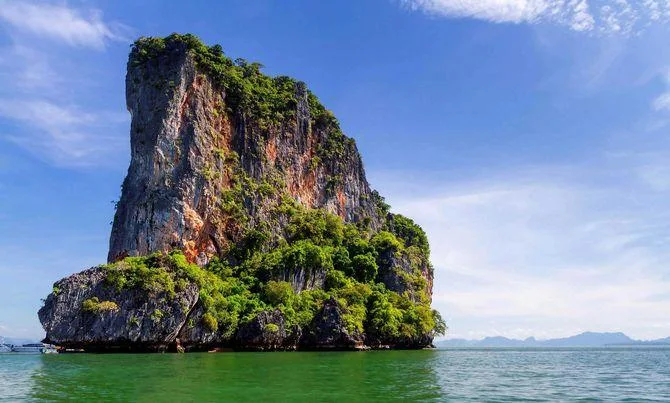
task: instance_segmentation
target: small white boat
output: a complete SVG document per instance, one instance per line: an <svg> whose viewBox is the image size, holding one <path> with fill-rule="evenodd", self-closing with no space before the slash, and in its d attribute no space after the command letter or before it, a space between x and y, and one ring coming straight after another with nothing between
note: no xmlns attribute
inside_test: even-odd
<svg viewBox="0 0 670 403"><path fill-rule="evenodd" d="M58 353L56 346L50 344L40 343L33 343L29 344L25 344L21 346L13 346L11 351L15 353L28 354L54 354Z"/></svg>
<svg viewBox="0 0 670 403"><path fill-rule="evenodd" d="M0 353L7 353L12 351L12 346L8 344L5 344L5 342L4 338L0 336Z"/></svg>

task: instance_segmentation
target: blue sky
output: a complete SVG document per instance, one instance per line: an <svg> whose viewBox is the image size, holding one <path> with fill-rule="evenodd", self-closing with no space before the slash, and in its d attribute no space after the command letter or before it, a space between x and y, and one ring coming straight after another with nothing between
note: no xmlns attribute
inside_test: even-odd
<svg viewBox="0 0 670 403"><path fill-rule="evenodd" d="M434 304L448 321L451 337L479 338L488 335L554 337L585 331L621 331L641 339L670 337L670 211L666 205L670 195L670 49L667 45L670 4L653 0L381 0L324 2L302 1L195 1L178 3L98 0L41 2L0 0L0 332L3 336L42 337L36 312L54 280L105 261L114 207L129 160L129 119L124 100L124 73L129 44L137 37L190 31L209 43L220 43L229 56L261 61L269 74L286 74L303 80L338 117L346 133L357 140L371 182L396 210L414 218L428 231L436 273Z"/></svg>

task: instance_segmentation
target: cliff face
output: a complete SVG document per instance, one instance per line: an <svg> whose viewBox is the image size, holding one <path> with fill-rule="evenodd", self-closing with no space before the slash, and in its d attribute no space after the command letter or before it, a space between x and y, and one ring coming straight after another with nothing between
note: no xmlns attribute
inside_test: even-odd
<svg viewBox="0 0 670 403"><path fill-rule="evenodd" d="M244 229L268 221L268 205L274 201L261 197L259 189L241 199L248 222L242 223L220 204L221 194L235 187L241 174L250 179L285 188L293 198L308 208L323 208L349 222L359 222L367 218L372 228L379 228L383 219L376 210L372 193L366 180L360 156L353 141L342 136L333 121L313 116L308 91L304 84L287 79L288 104L277 119L267 119L231 100L230 90L214 80L206 70L197 66L196 57L185 42L169 41L159 53L147 59L137 47L130 55L126 80L127 107L131 114L131 161L113 224L108 261L113 262L127 256L141 256L157 251L169 251L175 248L183 249L190 260L204 264L213 256L223 256L232 243L239 242Z"/></svg>
<svg viewBox="0 0 670 403"><path fill-rule="evenodd" d="M430 345L434 335L444 332L444 324L438 313L430 309L433 277L426 234L409 219L389 212L389 206L369 187L355 142L343 134L336 119L303 84L290 78L264 76L258 64L226 58L219 46L207 47L192 35L172 35L166 38L144 38L137 41L131 51L126 78L127 107L131 114L131 162L114 219L107 265L98 266L58 281L38 313L49 341L66 346L96 350L124 349L157 351L175 348L177 343L194 350L224 347L260 350L380 347L419 348Z"/></svg>

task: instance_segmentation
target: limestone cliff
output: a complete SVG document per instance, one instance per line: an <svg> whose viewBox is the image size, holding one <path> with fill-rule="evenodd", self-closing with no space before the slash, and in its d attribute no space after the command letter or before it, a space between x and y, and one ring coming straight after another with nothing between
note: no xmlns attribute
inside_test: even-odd
<svg viewBox="0 0 670 403"><path fill-rule="evenodd" d="M220 206L220 194L239 184L240 171L251 180L285 188L292 197L308 208L324 208L349 222L359 222L367 218L373 228L379 228L382 219L375 208L373 195L366 180L360 156L353 141L343 136L334 118L325 111L303 83L284 77L267 82L279 87L280 96L285 98L280 110L261 111L262 105L253 105L253 93L245 104L235 89L213 78L207 68L199 65L196 55L185 41L166 41L161 49L149 58L144 52L152 51L137 45L130 55L126 80L127 107L131 115L131 161L114 221L110 242L109 261L177 248L183 249L190 259L205 264L214 255L222 255L231 244L239 241L245 226L250 228L268 220L266 207L274 201L264 199L258 190L242 200L248 223L231 222L231 213ZM259 75L256 65L238 62L240 75Z"/></svg>
<svg viewBox="0 0 670 403"><path fill-rule="evenodd" d="M49 341L67 346L94 349L166 350L178 342L192 350L222 347L263 350L379 347L418 348L430 345L434 335L445 331L438 313L430 309L433 277L426 234L409 219L390 212L382 197L370 189L355 142L342 133L338 121L302 83L287 77L264 76L259 64L227 58L219 45L207 47L194 36L174 34L166 38L140 38L132 48L127 67L126 100L131 117L131 162L117 207L110 239L108 263L58 281L39 313Z"/></svg>

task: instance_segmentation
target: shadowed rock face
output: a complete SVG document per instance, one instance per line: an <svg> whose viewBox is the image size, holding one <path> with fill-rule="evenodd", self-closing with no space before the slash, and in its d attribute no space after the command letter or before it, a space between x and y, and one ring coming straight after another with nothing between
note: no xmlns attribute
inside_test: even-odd
<svg viewBox="0 0 670 403"><path fill-rule="evenodd" d="M359 331L350 331L345 324L343 306L334 298L326 299L310 324L303 328L297 325L289 326L280 310L263 311L244 324L232 335L227 328L209 329L203 321L204 309L199 297L199 288L194 284L187 284L184 289L170 296L165 292L149 292L139 289L118 290L106 281L107 275L105 266L100 266L72 275L54 284L54 292L48 296L43 307L38 312L39 318L47 333L45 341L70 348L83 348L90 351L175 351L177 338L190 351L207 350L214 347L227 346L243 350L266 351L306 349L311 350L349 350L362 348L366 343L376 348L391 344L398 348L422 348L431 344L433 336L425 335L415 339L379 339L373 335L369 340ZM93 299L101 306L112 306L111 309L87 309L87 302Z"/></svg>
<svg viewBox="0 0 670 403"><path fill-rule="evenodd" d="M285 323L284 315L278 310L273 311L267 311L259 313L256 317L239 328L236 338L236 345L241 348L251 350L294 350L298 348L299 340L301 336L301 330L298 326L288 327Z"/></svg>
<svg viewBox="0 0 670 403"><path fill-rule="evenodd" d="M188 315L198 300L198 288L191 284L173 297L160 293L154 295L138 290L128 290L118 291L105 283L105 268L97 267L73 275L56 283L54 287L56 291L48 296L43 307L38 312L39 318L47 333L47 339L52 343L68 347L96 349L104 349L109 345L145 350L158 350L165 349L174 342L179 332L185 326ZM86 310L84 302L94 298L101 302L112 303L112 309Z"/></svg>
<svg viewBox="0 0 670 403"><path fill-rule="evenodd" d="M303 330L298 326L288 326L281 311L277 310L260 312L256 317L241 326L235 335L225 335L226 329L211 330L206 327L202 320L204 310L198 299L198 288L192 283L172 297L163 292L154 294L133 290L118 291L105 282L106 275L104 267L97 267L79 273L57 282L54 286L58 291L50 294L38 314L47 334L46 341L67 347L82 348L93 351L115 350L156 351L174 350L177 337L188 350L204 350L219 345L233 346L240 349L263 351L307 349L352 349L362 346L364 341L362 333L348 331L344 322L342 308L334 297L324 301L323 306L309 326ZM93 298L104 303L112 303L116 305L115 309L91 311L86 311L86 301Z"/></svg>
<svg viewBox="0 0 670 403"><path fill-rule="evenodd" d="M168 251L176 248L183 249L191 261L205 264L213 255L221 255L228 245L239 241L243 229L217 203L221 194L231 187L231 173L240 168L253 180L279 179L294 198L308 208L322 207L349 222L356 222L367 218L373 228L378 228L382 220L377 213L359 154L352 140L345 138L342 144L345 148L343 156L326 155L322 152L333 135L333 127L326 122L316 121L311 115L306 87L301 83L295 83L295 104L290 117L270 125L260 122L244 110L228 102L226 89L217 85L206 72L200 69L184 43L170 42L162 52L148 61L141 60L137 50L130 54L126 78L127 107L131 114L131 161L113 223L108 261L113 262L127 256L145 255L157 251ZM244 203L250 226L268 220L266 205L272 201L252 197Z"/></svg>
<svg viewBox="0 0 670 403"><path fill-rule="evenodd" d="M320 349L351 349L362 346L364 341L363 335L356 331L350 332L346 327L343 317L342 308L335 298L331 298L325 301L321 310L315 317L308 331L303 334L303 343L311 348Z"/></svg>

